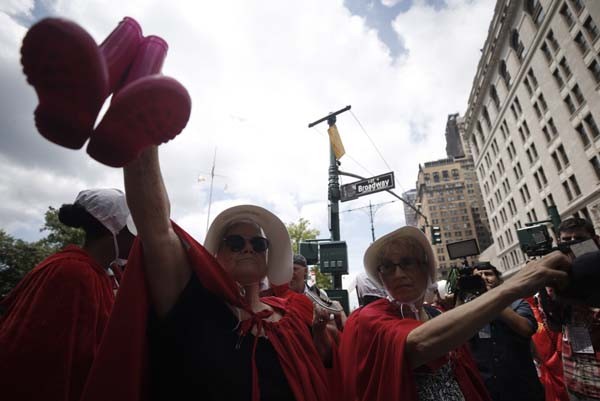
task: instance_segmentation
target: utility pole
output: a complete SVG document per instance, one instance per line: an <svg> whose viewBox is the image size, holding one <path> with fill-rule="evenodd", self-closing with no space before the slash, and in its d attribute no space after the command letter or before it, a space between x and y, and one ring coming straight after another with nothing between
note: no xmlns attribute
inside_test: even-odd
<svg viewBox="0 0 600 401"><path fill-rule="evenodd" d="M372 238L372 242L376 241L375 240L374 227L374 214L383 206L387 204L397 202L394 200L386 202L373 205L371 201L369 201L369 205L352 209L344 210L343 209L342 213L355 211L359 210L364 211L367 209L369 210L365 212L369 215L370 221L370 227Z"/></svg>
<svg viewBox="0 0 600 401"><path fill-rule="evenodd" d="M340 241L339 206L340 196L338 164L334 151L332 143L330 139L330 158L328 188L328 197L329 203L328 207L329 215L329 226L330 236L332 241ZM309 124L308 127L310 128L322 122L326 121L330 127L336 123L336 116L351 109L350 104L344 108L329 114L329 115ZM342 283L341 274L333 274L333 282L334 289L342 289Z"/></svg>

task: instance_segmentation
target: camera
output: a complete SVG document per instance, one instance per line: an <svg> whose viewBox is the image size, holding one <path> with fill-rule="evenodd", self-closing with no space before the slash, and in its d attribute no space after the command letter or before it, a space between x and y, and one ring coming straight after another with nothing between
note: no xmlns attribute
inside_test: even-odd
<svg viewBox="0 0 600 401"><path fill-rule="evenodd" d="M578 301L596 307L600 306L600 294L598 288L600 281L600 252L594 239L578 240L560 243L557 247L552 246L553 241L545 225L541 224L517 230L520 247L529 257L535 257L542 256L557 250L575 257L569 273L570 281L567 287L557 292L557 296Z"/></svg>
<svg viewBox="0 0 600 401"><path fill-rule="evenodd" d="M485 281L478 275L473 274L474 268L482 266L486 263L490 266L489 262L479 263L473 266L469 266L467 257L479 255L479 250L477 242L474 238L466 240L447 244L447 248L450 259L463 259L463 266L459 267L453 267L449 274L448 281L448 292L455 294L455 302L459 300L463 303L471 301L486 291Z"/></svg>

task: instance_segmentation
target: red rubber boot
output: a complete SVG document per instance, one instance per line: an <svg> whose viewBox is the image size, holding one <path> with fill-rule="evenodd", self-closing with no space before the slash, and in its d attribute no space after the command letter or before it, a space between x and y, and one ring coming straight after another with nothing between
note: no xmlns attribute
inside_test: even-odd
<svg viewBox="0 0 600 401"><path fill-rule="evenodd" d="M187 91L180 83L173 79L159 74L169 46L161 37L149 36L144 38L122 89L118 89L105 116L92 134L87 150L88 154L99 162L114 167L121 167L137 157L142 150L151 145L158 145L172 139L181 132L186 125L191 111L191 100Z"/></svg>
<svg viewBox="0 0 600 401"><path fill-rule="evenodd" d="M83 28L71 21L57 18L47 18L34 25L26 34L21 49L21 61L27 80L34 88L40 101L34 113L36 125L40 134L52 142L68 148L80 149L91 134L99 111L114 86L112 81L120 81L136 53L142 38L140 26L132 18L125 18L99 48L94 40Z"/></svg>

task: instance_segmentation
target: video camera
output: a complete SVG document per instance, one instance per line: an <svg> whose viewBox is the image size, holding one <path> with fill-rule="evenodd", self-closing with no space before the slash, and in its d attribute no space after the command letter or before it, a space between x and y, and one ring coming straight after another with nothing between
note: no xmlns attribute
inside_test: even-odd
<svg viewBox="0 0 600 401"><path fill-rule="evenodd" d="M600 306L600 294L597 286L600 281L600 251L594 239L578 240L560 243L553 248L553 240L549 233L546 225L540 224L517 230L520 247L529 257L535 257L542 256L557 250L575 257L569 274L570 282L567 287L557 292L559 296L579 301L592 306Z"/></svg>
<svg viewBox="0 0 600 401"><path fill-rule="evenodd" d="M473 274L473 270L481 264L476 264L473 266L469 266L467 257L471 256L475 256L480 254L476 239L470 239L447 244L447 248L450 259L463 259L463 266L459 267L453 267L448 276L448 293L454 293L456 297L455 302L459 300L463 303L471 301L486 291L485 281L478 275Z"/></svg>

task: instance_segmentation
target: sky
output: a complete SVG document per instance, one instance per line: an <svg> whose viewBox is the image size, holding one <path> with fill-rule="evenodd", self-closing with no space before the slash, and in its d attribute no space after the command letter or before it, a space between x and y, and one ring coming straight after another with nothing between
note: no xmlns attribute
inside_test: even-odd
<svg viewBox="0 0 600 401"><path fill-rule="evenodd" d="M448 114L464 111L495 4L495 0L278 0L209 2L205 1L164 0L3 0L0 4L0 172L0 227L11 235L28 241L40 239L44 213L50 207L73 202L80 189L103 187L123 188L122 170L101 165L87 156L85 148L75 151L52 144L37 133L32 116L38 101L33 88L27 84L19 62L21 41L30 26L46 16L58 16L76 21L100 43L125 15L137 19L146 35L161 35L170 45L162 73L180 81L192 95L192 112L187 127L177 138L160 147L161 167L171 202L172 218L202 243L208 221L230 206L249 203L266 207L287 223L304 218L320 231L320 238L329 238L327 203L329 152L326 122L310 130L307 124L350 104L351 111L338 116L337 125L347 153L341 160L340 170L367 177L394 171L397 194L415 187L419 164L445 157L445 125ZM379 204L373 218L376 238L405 224L402 203L384 192L340 204L341 238L347 241L351 276L362 271L362 256L371 241L371 224L366 206ZM216 154L215 173L209 218L210 172ZM343 176L342 185L355 180Z"/></svg>

